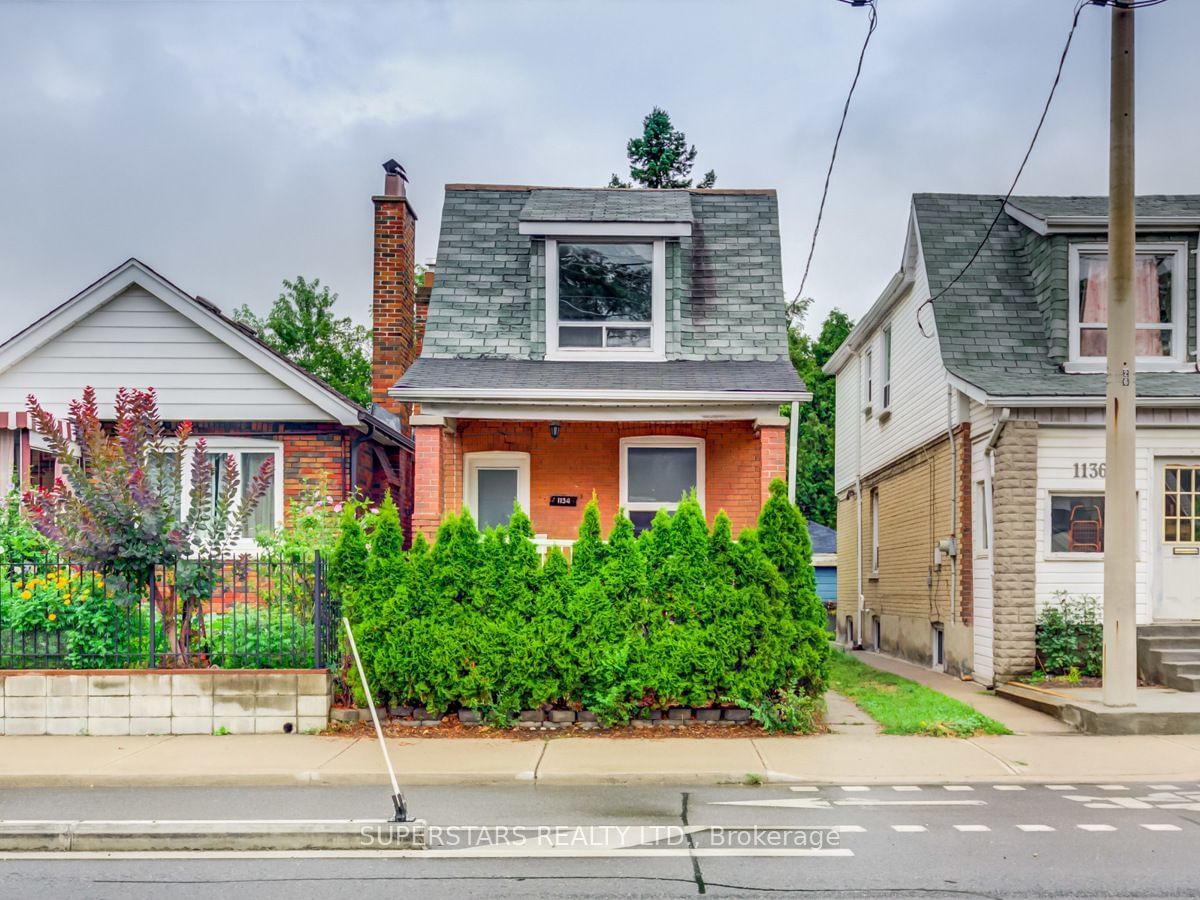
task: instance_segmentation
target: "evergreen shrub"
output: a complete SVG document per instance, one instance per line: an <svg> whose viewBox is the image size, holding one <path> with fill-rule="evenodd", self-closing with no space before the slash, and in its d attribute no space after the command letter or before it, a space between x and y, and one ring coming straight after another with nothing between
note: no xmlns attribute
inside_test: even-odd
<svg viewBox="0 0 1200 900"><path fill-rule="evenodd" d="M593 711L602 724L623 723L652 709L732 703L753 708L771 705L782 693L816 702L826 686L828 654L824 612L813 585L810 544L804 519L777 480L756 529L744 531L735 543L727 515L719 512L710 531L695 496L684 497L674 517L660 511L650 529L635 538L631 521L619 512L605 542L595 497L586 507L570 560L556 547L540 560L528 516L518 507L508 525L481 534L467 511L444 520L432 546L418 533L409 551L402 551L399 520L390 498L365 526L348 510L330 564L330 581L351 621L375 698L397 705L419 705L441 712L462 708L480 709L492 723L507 724L521 709L562 708Z"/></svg>

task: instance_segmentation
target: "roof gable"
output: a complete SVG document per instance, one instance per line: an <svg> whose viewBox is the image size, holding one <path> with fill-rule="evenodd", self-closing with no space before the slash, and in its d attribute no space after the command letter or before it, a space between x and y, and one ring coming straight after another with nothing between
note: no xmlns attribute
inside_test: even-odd
<svg viewBox="0 0 1200 900"><path fill-rule="evenodd" d="M58 413L90 383L107 402L118 387L155 387L164 418L300 421L332 421L357 426L362 410L343 396L273 352L245 330L223 316L214 305L188 295L136 259L132 258L0 346L0 408L24 408L26 395L32 392Z"/></svg>

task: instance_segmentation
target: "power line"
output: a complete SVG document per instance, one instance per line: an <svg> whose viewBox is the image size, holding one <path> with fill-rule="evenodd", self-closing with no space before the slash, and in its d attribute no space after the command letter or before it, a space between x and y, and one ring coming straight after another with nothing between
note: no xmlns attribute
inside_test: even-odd
<svg viewBox="0 0 1200 900"><path fill-rule="evenodd" d="M929 337L920 321L921 311L927 306L931 306L954 287L976 261L990 238L1016 188L1040 135L1062 76L1066 59L1083 9L1089 6L1103 7L1112 6L1131 9L1143 8L1161 4L1167 0L1078 0L1073 14L1072 23L1067 36L1050 90L1031 140L1009 189L1002 200L982 239L967 262L948 284L921 304L917 309L918 325L922 333Z"/></svg>
<svg viewBox="0 0 1200 900"><path fill-rule="evenodd" d="M868 7L868 30L861 49L853 79L843 107L840 123L836 135L826 175L811 242L800 287L795 298L796 302L802 297L814 254L833 171L841 138L846 122L851 101L860 77L866 52L872 36L877 26L877 17L876 0L840 0L840 2L857 7Z"/></svg>

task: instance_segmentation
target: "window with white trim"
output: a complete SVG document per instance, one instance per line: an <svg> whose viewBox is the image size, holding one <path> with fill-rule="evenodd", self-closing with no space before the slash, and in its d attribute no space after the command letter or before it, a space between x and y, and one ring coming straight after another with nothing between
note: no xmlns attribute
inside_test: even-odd
<svg viewBox="0 0 1200 900"><path fill-rule="evenodd" d="M1140 369L1168 368L1184 363L1187 351L1187 302L1188 256L1186 243L1137 244L1134 278L1134 302L1137 325L1135 347ZM1107 351L1107 322L1109 297L1107 244L1071 244L1069 260L1069 282L1070 362L1103 369Z"/></svg>
<svg viewBox="0 0 1200 900"><path fill-rule="evenodd" d="M480 531L509 525L515 503L528 513L530 509L530 454L522 452L496 451L482 451L464 454L464 501Z"/></svg>
<svg viewBox="0 0 1200 900"><path fill-rule="evenodd" d="M875 576L879 575L880 551L879 492L878 488L873 488L870 492L871 522L871 574Z"/></svg>
<svg viewBox="0 0 1200 900"><path fill-rule="evenodd" d="M977 555L984 556L990 552L991 527L991 520L990 497L986 480L978 480L975 484L976 529L975 546Z"/></svg>
<svg viewBox="0 0 1200 900"><path fill-rule="evenodd" d="M890 408L892 396L891 391L892 349L892 328L890 324L882 330L881 386L882 400L881 407L884 411Z"/></svg>
<svg viewBox="0 0 1200 900"><path fill-rule="evenodd" d="M234 506L239 505L264 463L270 459L272 466L272 475L267 490L251 514L241 523L233 523L233 533L237 536L233 545L236 552L251 552L256 548L255 539L259 532L272 532L282 525L284 516L284 497L279 482L283 468L283 447L279 442L216 437L205 438L207 460L212 466L211 482L212 497L216 498L222 488L225 475L225 456L232 456L237 466L238 496ZM189 485L191 452L185 458L184 482L180 508L181 516L187 516L190 509L190 494Z"/></svg>
<svg viewBox="0 0 1200 900"><path fill-rule="evenodd" d="M547 356L553 358L645 359L663 357L665 338L665 238L610 238L592 237L576 239L546 239Z"/></svg>
<svg viewBox="0 0 1200 900"><path fill-rule="evenodd" d="M872 411L874 386L873 382L874 376L873 351L869 350L865 353L864 360L864 409L868 414Z"/></svg>
<svg viewBox="0 0 1200 900"><path fill-rule="evenodd" d="M704 505L704 475L705 443L703 438L664 436L623 438L620 442L620 503L638 533L649 527L657 511L661 509L673 514L683 496L694 489L702 509Z"/></svg>

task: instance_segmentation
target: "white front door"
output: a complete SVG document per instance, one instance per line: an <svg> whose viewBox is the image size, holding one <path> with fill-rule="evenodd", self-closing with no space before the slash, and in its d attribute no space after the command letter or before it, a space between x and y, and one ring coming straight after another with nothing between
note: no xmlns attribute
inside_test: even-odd
<svg viewBox="0 0 1200 900"><path fill-rule="evenodd" d="M1158 466L1158 521L1157 560L1159 568L1154 613L1154 620L1200 619L1200 461L1194 459L1185 461L1167 461Z"/></svg>

